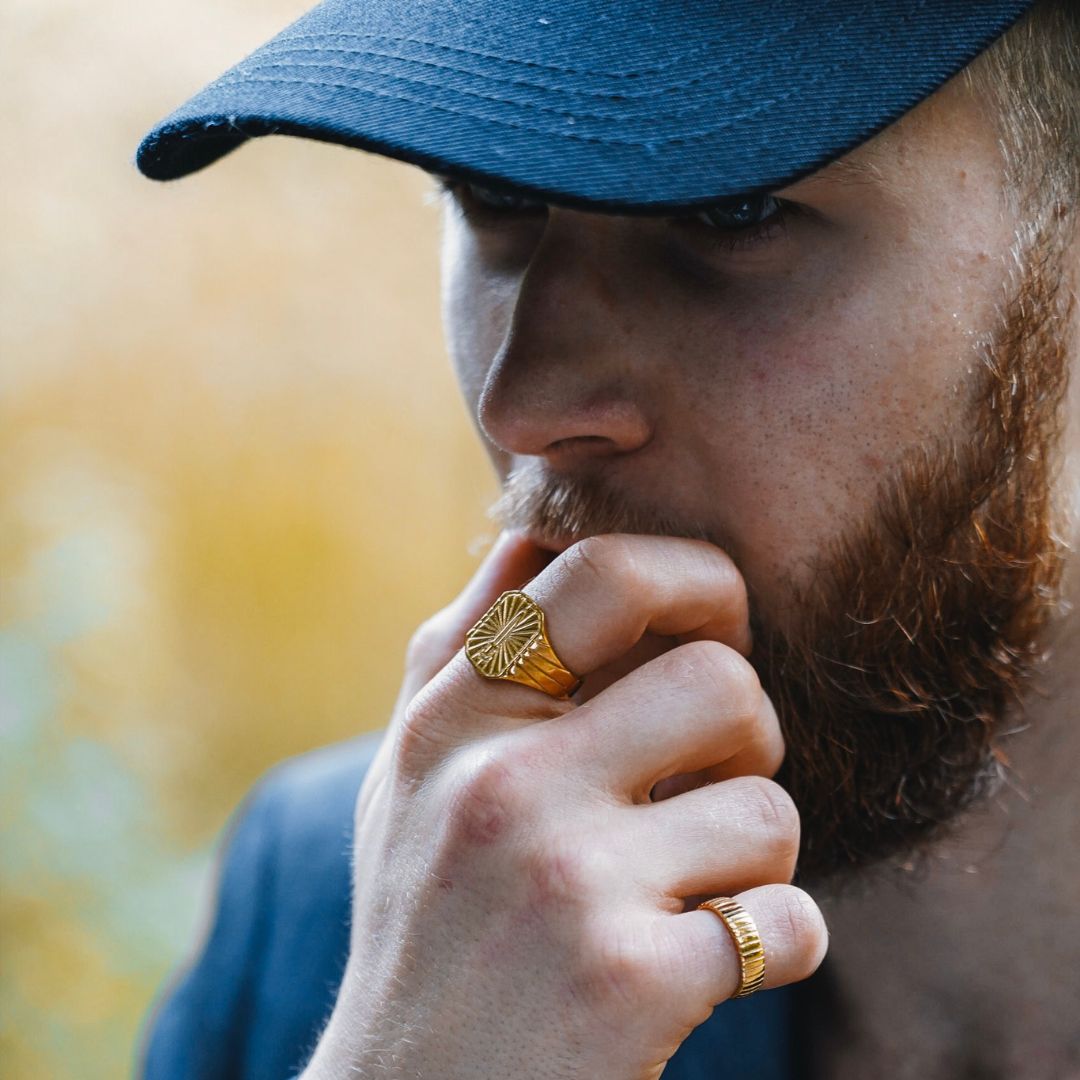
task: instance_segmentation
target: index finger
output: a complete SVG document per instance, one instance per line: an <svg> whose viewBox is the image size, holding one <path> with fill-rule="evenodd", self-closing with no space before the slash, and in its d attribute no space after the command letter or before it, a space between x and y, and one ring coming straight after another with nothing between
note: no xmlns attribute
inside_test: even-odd
<svg viewBox="0 0 1080 1080"><path fill-rule="evenodd" d="M588 538L570 547L525 588L544 610L553 647L568 668L582 676L621 656L647 632L684 641L717 640L748 657L752 646L745 583L730 557L718 547L703 540L648 535L608 534Z"/></svg>
<svg viewBox="0 0 1080 1080"><path fill-rule="evenodd" d="M546 631L557 656L572 673L582 677L625 655L647 633L674 638L681 642L713 639L748 656L751 646L745 583L730 557L714 545L701 540L646 535L608 534L586 538L565 551L523 588L544 610ZM487 714L539 700L540 691L502 680L489 680L477 674L463 651L459 651L443 673L455 685L469 687L471 702Z"/></svg>

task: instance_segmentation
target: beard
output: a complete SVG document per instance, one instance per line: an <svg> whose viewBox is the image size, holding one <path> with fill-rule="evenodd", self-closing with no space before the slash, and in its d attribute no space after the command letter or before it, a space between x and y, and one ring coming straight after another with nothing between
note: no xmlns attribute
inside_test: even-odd
<svg viewBox="0 0 1080 1080"><path fill-rule="evenodd" d="M748 580L754 647L751 660L777 711L788 750L777 779L792 795L803 821L798 879L818 883L890 858L924 855L962 811L998 789L1009 762L1000 745L1044 656L1046 629L1059 599L1065 548L1057 536L1052 489L1067 368L1066 315L1058 248L1047 236L1027 242L996 332L983 339L962 423L909 450L879 486L870 512L822 547L805 586L787 582L796 615L781 627L761 616ZM623 532L692 537L726 546L720 535L629 499L608 485L603 475L553 476L538 459L511 473L492 512L507 526L553 536Z"/></svg>

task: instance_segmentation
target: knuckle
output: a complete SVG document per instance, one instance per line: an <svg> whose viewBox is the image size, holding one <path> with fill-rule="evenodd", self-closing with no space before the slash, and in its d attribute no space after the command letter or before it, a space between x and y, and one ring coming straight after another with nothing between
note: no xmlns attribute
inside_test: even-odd
<svg viewBox="0 0 1080 1080"><path fill-rule="evenodd" d="M579 567L608 586L615 580L621 582L625 588L633 589L641 585L641 575L638 564L625 538L618 534L599 534L581 540L566 553L569 558L571 571Z"/></svg>
<svg viewBox="0 0 1080 1080"><path fill-rule="evenodd" d="M580 983L585 996L594 1003L609 1006L613 1003L638 1008L654 1000L658 991L657 983L660 966L653 949L645 947L636 935L629 932L622 932L616 927L597 931L581 950Z"/></svg>
<svg viewBox="0 0 1080 1080"><path fill-rule="evenodd" d="M763 692L761 718L761 730L766 752L763 762L769 776L774 776L779 770L786 756L786 745L775 708L768 695Z"/></svg>
<svg viewBox="0 0 1080 1080"><path fill-rule="evenodd" d="M454 777L451 782L444 820L447 834L452 846L476 847L487 846L504 839L507 833L517 826L524 815L523 780L509 755L488 749L470 754L460 754Z"/></svg>
<svg viewBox="0 0 1080 1080"><path fill-rule="evenodd" d="M748 806L752 815L763 828L771 843L778 849L791 852L792 857L797 852L800 838L801 824L798 810L790 795L778 784L767 778L756 776L739 778Z"/></svg>
<svg viewBox="0 0 1080 1080"><path fill-rule="evenodd" d="M724 678L724 693L730 703L730 707L733 713L744 719L753 721L761 713L765 696L758 674L750 663L743 657L732 649L728 649L725 657Z"/></svg>
<svg viewBox="0 0 1080 1080"><path fill-rule="evenodd" d="M419 625L410 638L406 650L406 665L408 669L428 671L438 666L448 649L448 637L445 627L445 612L440 611Z"/></svg>
<svg viewBox="0 0 1080 1080"><path fill-rule="evenodd" d="M422 732L438 724L443 711L441 696L430 683L422 687L405 706L403 714L404 725L408 730Z"/></svg>
<svg viewBox="0 0 1080 1080"><path fill-rule="evenodd" d="M463 734L476 710L462 704L468 699L462 682L474 675L463 656L460 663L451 662L427 681L406 701L400 704L394 720L396 760L398 768L406 774L423 776L450 751L461 744Z"/></svg>
<svg viewBox="0 0 1080 1080"><path fill-rule="evenodd" d="M443 707L440 695L429 685L421 689L405 706L401 713L401 720L395 738L395 757L397 768L406 775L424 776L433 762L448 749L448 743L442 733L445 726L442 721Z"/></svg>
<svg viewBox="0 0 1080 1080"><path fill-rule="evenodd" d="M797 887L789 886L784 888L779 898L780 909L777 913L775 932L781 937L780 947L790 954L797 966L808 974L819 966L827 950L828 936L827 928L821 911L809 895Z"/></svg>
<svg viewBox="0 0 1080 1080"><path fill-rule="evenodd" d="M527 855L524 876L529 886L531 902L536 906L581 908L587 905L596 893L599 882L603 880L600 854L583 844L576 844L563 840L552 840Z"/></svg>
<svg viewBox="0 0 1080 1080"><path fill-rule="evenodd" d="M761 709L764 693L758 674L750 663L736 651L723 643L711 640L703 640L686 644L673 651L685 654L684 658L696 676L707 681L711 690L724 702L732 715L741 719L752 719Z"/></svg>
<svg viewBox="0 0 1080 1080"><path fill-rule="evenodd" d="M722 598L723 610L722 618L730 638L725 638L740 654L748 655L752 644L749 623L749 604L747 587L744 577L729 555L710 545L707 551L707 566L710 583L710 592Z"/></svg>
<svg viewBox="0 0 1080 1080"><path fill-rule="evenodd" d="M729 596L728 606L734 621L740 626L746 625L749 618L749 603L747 587L745 580L733 563L729 562L723 572L725 576L725 589Z"/></svg>
<svg viewBox="0 0 1080 1080"><path fill-rule="evenodd" d="M733 562L728 560L726 567L726 573L728 578L727 587L730 593L730 602L733 609L740 618L744 620L749 616L749 601L746 581Z"/></svg>

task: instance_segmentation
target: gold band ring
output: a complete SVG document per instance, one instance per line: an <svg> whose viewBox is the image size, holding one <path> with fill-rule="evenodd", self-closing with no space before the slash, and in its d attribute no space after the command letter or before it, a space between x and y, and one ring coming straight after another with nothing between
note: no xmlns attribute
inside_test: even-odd
<svg viewBox="0 0 1080 1080"><path fill-rule="evenodd" d="M524 592L513 590L503 593L468 632L465 641L465 652L475 669L486 678L513 681L539 690L555 698L568 698L581 685L581 680L570 672L557 656L546 633L544 612L536 602Z"/></svg>
<svg viewBox="0 0 1080 1080"><path fill-rule="evenodd" d="M741 972L739 985L733 997L747 997L761 988L764 982L765 961L764 948L754 921L741 904L729 897L717 897L705 901L698 905L698 909L707 908L720 917L733 940L740 959Z"/></svg>

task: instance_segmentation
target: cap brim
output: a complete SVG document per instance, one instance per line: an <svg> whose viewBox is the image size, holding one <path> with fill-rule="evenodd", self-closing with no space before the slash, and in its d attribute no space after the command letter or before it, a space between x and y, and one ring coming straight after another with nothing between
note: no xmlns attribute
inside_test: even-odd
<svg viewBox="0 0 1080 1080"><path fill-rule="evenodd" d="M469 0L436 5L425 0L326 0L155 127L139 147L136 164L148 178L175 179L207 166L252 137L288 133L382 153L438 172L509 186L562 205L616 212L656 212L702 205L729 196L784 187L865 141L929 95L975 57L1032 5L1032 0L970 3L953 0L812 3L808 0L672 2Z"/></svg>

